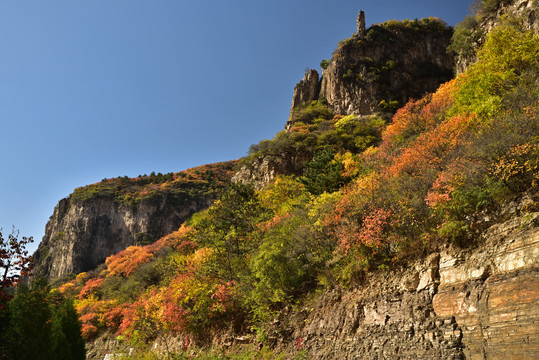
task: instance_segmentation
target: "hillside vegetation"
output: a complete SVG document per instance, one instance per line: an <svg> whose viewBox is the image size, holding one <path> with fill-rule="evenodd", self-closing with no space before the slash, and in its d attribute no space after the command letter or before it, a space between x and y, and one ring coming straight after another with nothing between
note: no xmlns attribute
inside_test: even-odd
<svg viewBox="0 0 539 360"><path fill-rule="evenodd" d="M247 185L233 184L213 207L197 215L179 231L145 247L131 247L108 259L105 267L91 274L82 274L60 287L61 291L75 296L77 309L81 315L84 335L88 340L104 331L113 331L127 339L135 337L142 342L168 332L180 332L197 339L219 327L233 326L236 331L245 331L252 327L261 329L283 307L297 303L309 293L335 283L349 285L365 270L397 266L441 243L449 241L469 247L473 232L483 226L474 214L491 211L504 200L538 185L539 167L538 83L539 59L539 38L531 32L521 30L517 20L508 20L489 34L478 55L479 60L468 72L441 86L436 93L411 101L398 111L387 128L380 119L333 115L321 102L310 104L291 130L253 147L252 152L258 154L312 152L314 157L300 177L279 177L262 191L256 192Z"/></svg>
<svg viewBox="0 0 539 360"><path fill-rule="evenodd" d="M235 165L234 161L204 165L179 172L163 174L154 172L149 175L140 175L136 178L130 178L126 176L108 179L104 179L98 183L76 188L69 198L70 203L82 203L99 198L112 198L119 205L132 206L144 200L151 200L165 193L181 202L187 198L201 196L214 196L221 188L225 186L233 171Z"/></svg>
<svg viewBox="0 0 539 360"><path fill-rule="evenodd" d="M130 247L107 259L106 264L92 272L80 274L57 288L63 296L72 297L81 320L83 337L89 341L107 332L142 349L153 339L171 334L184 338L186 353L173 355L178 359L188 358L189 343L208 344L212 335L222 331L258 334L259 341L264 344L269 326L282 309L302 304L319 291L335 285L354 286L366 271L383 271L400 266L449 242L462 247L474 246L474 234L489 223L479 214L492 214L489 221L495 221L496 209L504 202L539 186L539 37L531 31L524 30L517 19L508 18L488 35L477 55L478 60L467 72L444 84L434 93L409 102L399 109L388 124L376 116L365 117L336 115L321 101L316 101L297 112L294 127L254 146L244 163L257 156L284 154L291 156L307 152L313 157L296 176L279 176L261 192L245 184L231 184L217 202L207 210L196 214L177 231L149 245ZM130 181L129 191L109 190L121 201L135 201L141 194L136 184L140 179ZM260 351L243 354L243 358L277 358L268 347ZM218 355L210 351L199 353L199 358L241 358L237 355ZM73 196L80 199L95 195L87 189L77 189ZM116 186L120 180L106 180L93 188ZM158 186L173 186L180 179L175 175ZM134 357L149 359L158 356L141 350Z"/></svg>

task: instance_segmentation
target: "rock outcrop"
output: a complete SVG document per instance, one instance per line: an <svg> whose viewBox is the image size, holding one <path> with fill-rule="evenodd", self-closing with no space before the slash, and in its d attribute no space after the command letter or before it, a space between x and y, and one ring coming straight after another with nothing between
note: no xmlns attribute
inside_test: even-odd
<svg viewBox="0 0 539 360"><path fill-rule="evenodd" d="M263 156L255 159L250 163L246 165L242 165L232 178L232 182L240 182L246 184L251 184L255 189L260 190L270 183L277 175L300 175L304 164L312 158L307 154L299 154L295 157L290 157L283 154L282 156L274 155Z"/></svg>
<svg viewBox="0 0 539 360"><path fill-rule="evenodd" d="M302 104L309 103L314 100L318 99L320 91L319 75L317 71L312 69L306 71L303 79L295 86L293 94L291 110L290 114L289 119L285 127L288 130L290 127L293 114L295 108Z"/></svg>
<svg viewBox="0 0 539 360"><path fill-rule="evenodd" d="M92 270L105 261L107 257L137 243L153 241L178 229L182 222L195 212L211 205L211 199L207 198L193 199L178 206L165 193L162 197L148 201L142 201L134 207L126 207L118 205L113 199L101 198L82 203L71 203L67 198L60 201L46 227L46 233L35 255L35 260L38 264L36 275L43 275L51 279L55 279L67 274Z"/></svg>
<svg viewBox="0 0 539 360"><path fill-rule="evenodd" d="M452 29L436 19L425 19L413 21L391 21L365 29L365 15L361 11L358 20L358 32L351 37L341 42L330 61L325 63L321 79L315 70L309 70L295 88L290 115L286 128L291 128L294 111L299 105L321 98L325 99L336 114L349 114L368 115L376 113L391 113L412 98L418 98L429 92L435 91L439 85L451 79L453 75L454 57L446 51L452 35Z"/></svg>
<svg viewBox="0 0 539 360"><path fill-rule="evenodd" d="M440 254L438 291L433 299L433 307L437 316L444 318L453 317L458 325L465 345L464 353L468 359L524 359L539 358L539 339L536 335L539 331L539 241L539 213L533 213L523 217L515 218L491 227L484 235L485 242L478 251L470 253L452 253L446 250Z"/></svg>
<svg viewBox="0 0 539 360"><path fill-rule="evenodd" d="M361 10L357 19L357 32L352 37L341 42L332 59L325 63L322 76L315 70L308 69L303 78L294 88L290 114L284 130L290 130L296 120L294 114L298 114L308 104L315 100L323 100L337 114L345 115L354 114L361 115L384 114L388 116L411 98L418 98L429 92L435 91L440 84L451 79L453 75L454 57L446 52L453 31L438 19L426 19L414 21L392 21L365 29L365 14ZM277 174L297 174L303 163L311 159L307 156L290 159L287 155L256 158L251 164L241 167L232 180L252 184L258 189L264 188Z"/></svg>
<svg viewBox="0 0 539 360"><path fill-rule="evenodd" d="M326 293L312 306L307 306L298 313L283 314L281 326L285 330L275 334L274 343L280 343L290 353L297 352L298 343L313 359L539 359L539 227L539 212L520 212L503 222L491 226L476 239L480 246L464 249L451 246L396 272L370 274L362 279L355 290L335 289ZM537 194L532 202L537 210ZM529 204L529 197L524 199Z"/></svg>
<svg viewBox="0 0 539 360"><path fill-rule="evenodd" d="M255 189L259 190L265 187L278 174L288 173L293 170L284 158L275 156L266 156L255 159L251 164L242 166L234 175L232 178L232 182L240 182L246 184L251 184Z"/></svg>
<svg viewBox="0 0 539 360"><path fill-rule="evenodd" d="M138 179L115 179L77 189L67 198L60 200L46 226L45 236L33 256L35 264L34 277L45 277L52 280L67 275L93 270L108 257L130 246L150 243L176 230L194 213L210 206L232 175L236 162L207 165L176 174L176 180L158 184L153 183L137 186Z"/></svg>

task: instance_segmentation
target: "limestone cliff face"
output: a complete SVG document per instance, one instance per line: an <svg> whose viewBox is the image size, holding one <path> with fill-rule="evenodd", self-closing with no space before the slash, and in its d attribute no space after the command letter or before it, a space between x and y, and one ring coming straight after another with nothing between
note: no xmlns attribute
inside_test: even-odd
<svg viewBox="0 0 539 360"><path fill-rule="evenodd" d="M290 117L286 127L290 129L293 112L299 105L321 98L325 99L336 114L349 114L368 115L376 113L390 113L406 103L411 98L418 98L429 92L435 91L440 84L451 79L453 75L454 59L447 51L452 34L452 29L435 20L424 20L417 22L390 22L364 29L364 14L360 13L358 20L358 32L348 39L341 42L332 59L326 64L320 80L315 70L307 71L304 78L295 86Z"/></svg>
<svg viewBox="0 0 539 360"><path fill-rule="evenodd" d="M67 198L60 200L46 226L45 235L33 257L35 262L34 276L56 279L68 274L93 270L108 257L132 245L148 244L176 230L194 213L210 206L232 175L236 162L212 164L175 174L168 182L144 184L144 179L115 179L77 189ZM137 186L137 182L143 182L142 186Z"/></svg>
<svg viewBox="0 0 539 360"><path fill-rule="evenodd" d="M320 88L319 74L316 70L310 69L306 71L303 79L295 86L293 94L291 110L289 119L291 119L295 108L301 104L308 103L319 98ZM286 128L289 128L288 123Z"/></svg>
<svg viewBox="0 0 539 360"><path fill-rule="evenodd" d="M539 33L539 2L536 0L502 0L496 12L483 19L481 26L483 27L485 33L491 31L494 27L498 25L503 15L509 14L514 16L521 17L526 27L533 30L537 33Z"/></svg>
<svg viewBox="0 0 539 360"><path fill-rule="evenodd" d="M250 164L241 166L237 172L233 176L231 180L234 182L239 182L253 185L255 189L260 190L270 183L277 175L300 175L303 168L304 163L312 159L308 154L299 154L294 157L284 155L276 155L264 156L254 159Z"/></svg>
<svg viewBox="0 0 539 360"><path fill-rule="evenodd" d="M46 227L46 233L35 255L35 260L38 264L36 275L44 275L51 279L55 279L70 273L78 273L91 270L105 261L107 257L137 243L155 240L178 229L181 224L193 213L210 205L212 199L208 198L194 199L178 206L165 195L160 198L141 202L135 207L126 207L120 206L112 199L103 198L81 203L70 204L69 199L62 199L56 207L53 214Z"/></svg>
<svg viewBox="0 0 539 360"><path fill-rule="evenodd" d="M234 175L231 180L234 182L240 182L246 184L251 184L255 189L259 190L265 187L268 183L272 181L277 174L294 173L293 165L284 157L272 156L266 156L255 159L251 164L242 166Z"/></svg>
<svg viewBox="0 0 539 360"><path fill-rule="evenodd" d="M440 84L452 79L453 57L446 52L452 33L449 28L432 31L393 27L384 27L375 25L366 31L365 37L354 36L338 49L322 75L320 97L325 98L337 114L360 114L364 115L393 110L397 106L402 106L411 98L418 98L426 93L435 91ZM399 102L392 106L390 102Z"/></svg>

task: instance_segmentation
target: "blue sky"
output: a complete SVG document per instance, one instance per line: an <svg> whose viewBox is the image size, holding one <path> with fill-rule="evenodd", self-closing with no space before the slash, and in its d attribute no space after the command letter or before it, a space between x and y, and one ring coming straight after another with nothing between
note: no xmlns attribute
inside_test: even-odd
<svg viewBox="0 0 539 360"><path fill-rule="evenodd" d="M75 187L97 182L104 178L128 175L132 177L145 173L178 171L198 165L240 158L245 155L250 145L275 134L284 127L289 111L293 87L301 79L306 68L319 68L320 60L330 58L339 40L349 37L355 30L355 20L359 9L365 10L367 24L393 19L418 18L436 15L452 25L462 20L468 11L471 0L438 1L428 0L403 1L398 0L356 1L283 0L265 1L232 0L224 1L141 0L48 1L29 0L0 2L0 225L6 233L15 225L23 235L35 237L34 250L44 234L45 225L58 200L69 195Z"/></svg>

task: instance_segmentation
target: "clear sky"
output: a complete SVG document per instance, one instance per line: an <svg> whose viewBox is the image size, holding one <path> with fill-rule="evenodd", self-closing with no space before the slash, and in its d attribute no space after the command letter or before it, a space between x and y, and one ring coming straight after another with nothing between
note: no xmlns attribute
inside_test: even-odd
<svg viewBox="0 0 539 360"><path fill-rule="evenodd" d="M471 0L378 0L374 1L324 0L226 0L189 1L181 0L49 0L1 1L0 7L0 225L6 233L14 225L22 234L35 237L34 250L44 234L45 225L58 200L69 195L75 187L97 182L104 178L128 175L132 178L145 173L179 171L193 166L239 158L245 155L250 145L272 136L283 128L287 119L294 85L301 79L306 68L319 68L320 60L329 59L339 40L349 37L356 30L356 15L361 8L366 12L367 25L387 20L436 16L453 25L462 20L467 13Z"/></svg>

